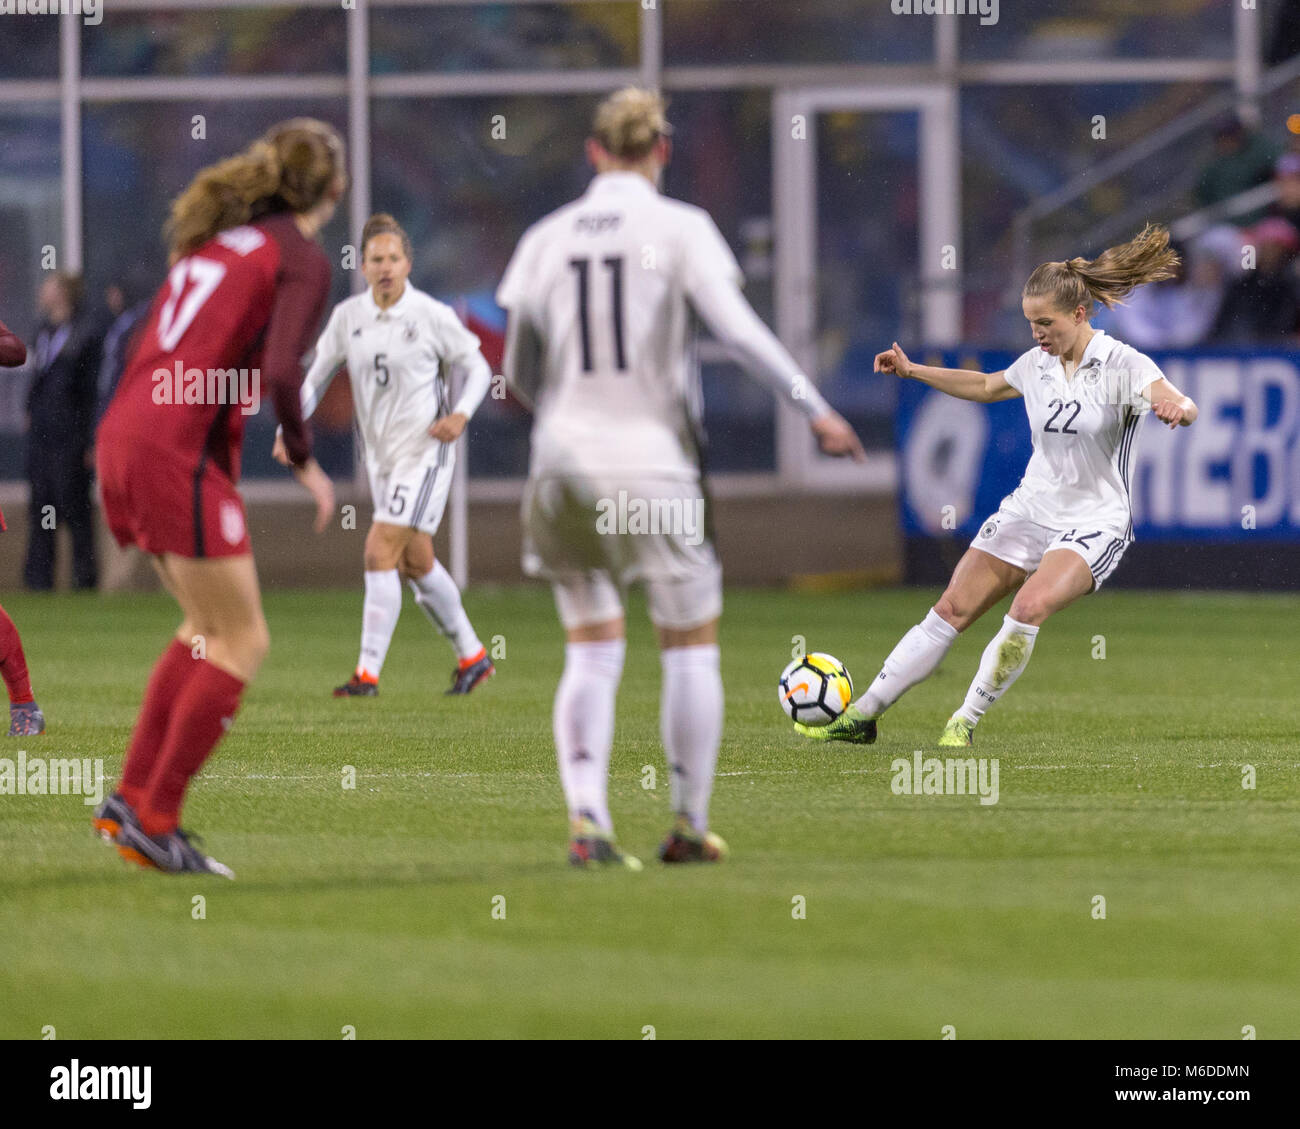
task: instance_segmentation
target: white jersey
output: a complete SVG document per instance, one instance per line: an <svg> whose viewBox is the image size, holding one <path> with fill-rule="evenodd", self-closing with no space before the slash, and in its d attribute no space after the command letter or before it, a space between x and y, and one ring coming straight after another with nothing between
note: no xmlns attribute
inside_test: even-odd
<svg viewBox="0 0 1300 1129"><path fill-rule="evenodd" d="M1130 477L1139 427L1150 405L1141 392L1164 375L1149 357L1098 330L1089 342L1072 378L1067 382L1061 360L1036 347L1023 354L1003 373L1005 381L1023 394L1032 434L1033 453L1019 486L1003 500L1000 509L1052 529L1067 530L1086 526L1129 540L1132 536Z"/></svg>
<svg viewBox="0 0 1300 1129"><path fill-rule="evenodd" d="M371 474L386 474L394 468L432 457L447 466L454 454L427 433L437 418L455 411L471 416L487 391L492 374L479 353L479 339L460 322L453 309L407 284L400 298L388 309L380 309L369 290L338 303L330 315L301 388L303 418L312 415L339 367L345 363L350 377L355 416ZM448 378L453 367L468 370L466 385L456 406L448 404Z"/></svg>
<svg viewBox="0 0 1300 1129"><path fill-rule="evenodd" d="M733 254L705 211L661 195L640 173L614 172L596 176L585 195L541 220L525 233L498 288L497 302L511 313L505 375L514 389L535 406L530 477L610 474L682 479L698 479L701 394L688 359L689 304L746 368L811 417L827 411L826 404L739 292L743 277Z"/></svg>

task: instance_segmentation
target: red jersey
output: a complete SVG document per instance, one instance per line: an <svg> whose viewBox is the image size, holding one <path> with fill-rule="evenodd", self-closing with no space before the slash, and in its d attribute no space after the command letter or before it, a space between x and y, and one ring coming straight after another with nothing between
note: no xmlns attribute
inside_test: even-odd
<svg viewBox="0 0 1300 1129"><path fill-rule="evenodd" d="M302 235L289 213L278 213L222 232L173 265L133 343L131 355L99 431L99 444L165 449L193 468L215 464L233 482L238 480L245 418L257 412L262 397L272 399L291 461L300 466L310 455L310 439L300 411L301 361L314 342L328 296L331 266L319 246Z"/></svg>
<svg viewBox="0 0 1300 1129"><path fill-rule="evenodd" d="M26 348L22 341L5 326L3 322L0 322L0 367L15 367L24 364L27 354Z"/></svg>

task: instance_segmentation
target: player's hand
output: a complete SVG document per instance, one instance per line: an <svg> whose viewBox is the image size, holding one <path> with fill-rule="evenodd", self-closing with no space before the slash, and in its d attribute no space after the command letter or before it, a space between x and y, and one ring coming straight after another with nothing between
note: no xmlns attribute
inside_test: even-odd
<svg viewBox="0 0 1300 1129"><path fill-rule="evenodd" d="M317 535L326 529L333 517L335 506L335 495L332 482L313 457L300 467L295 467L293 472L295 477L311 494L316 504L317 512L313 527Z"/></svg>
<svg viewBox="0 0 1300 1129"><path fill-rule="evenodd" d="M429 430L430 437L445 443L451 443L459 438L468 422L468 418L464 413L454 412L437 420Z"/></svg>
<svg viewBox="0 0 1300 1129"><path fill-rule="evenodd" d="M836 412L830 411L812 421L811 428L822 453L836 457L850 456L855 462L866 462L866 454L859 439L851 425Z"/></svg>
<svg viewBox="0 0 1300 1129"><path fill-rule="evenodd" d="M1188 410L1182 402L1171 400L1163 400L1153 405L1153 412L1160 420L1166 423L1172 428L1176 428L1186 422L1190 422Z"/></svg>
<svg viewBox="0 0 1300 1129"><path fill-rule="evenodd" d="M291 464L281 429L277 429L272 450L272 457L281 465L287 467Z"/></svg>
<svg viewBox="0 0 1300 1129"><path fill-rule="evenodd" d="M911 377L913 368L911 361L895 341L890 350L876 354L873 369L879 373L892 373L901 378L906 379Z"/></svg>

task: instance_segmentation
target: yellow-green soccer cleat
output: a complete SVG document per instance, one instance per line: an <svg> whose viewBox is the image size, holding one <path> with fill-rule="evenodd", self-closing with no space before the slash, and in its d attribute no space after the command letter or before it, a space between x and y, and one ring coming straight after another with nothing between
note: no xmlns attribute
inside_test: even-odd
<svg viewBox="0 0 1300 1129"><path fill-rule="evenodd" d="M938 747L968 747L973 745L973 734L974 726L958 715L953 715L949 720L938 742Z"/></svg>
<svg viewBox="0 0 1300 1129"><path fill-rule="evenodd" d="M619 866L632 871L642 871L643 865L639 859L621 851L611 833L606 831L589 818L581 817L574 821L570 841L568 858L571 865L582 868L596 868L604 866Z"/></svg>
<svg viewBox="0 0 1300 1129"><path fill-rule="evenodd" d="M841 716L825 726L815 727L796 722L793 727L800 735L816 740L836 740L860 744L873 744L877 736L877 718L868 718L854 705L850 705Z"/></svg>

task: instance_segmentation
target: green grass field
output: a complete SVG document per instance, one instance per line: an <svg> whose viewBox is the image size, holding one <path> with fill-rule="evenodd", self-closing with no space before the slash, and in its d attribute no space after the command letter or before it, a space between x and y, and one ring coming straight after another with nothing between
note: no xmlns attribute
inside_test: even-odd
<svg viewBox="0 0 1300 1129"><path fill-rule="evenodd" d="M451 654L408 599L377 700L335 701L328 694L355 661L360 592L269 592L273 651L233 730L192 790L185 819L239 878L167 877L129 867L92 835L82 798L0 795L0 1037L37 1039L47 1024L62 1038L312 1038L461 1037L696 1037L939 1037L946 1024L961 1038L1238 1038L1248 1024L1263 1038L1300 1037L1300 653L1296 597L1107 592L1073 607L1044 628L1028 671L979 728L975 755L1000 759L1000 800L891 794L889 761L929 748L961 699L1001 609L960 640L939 672L887 714L875 747L817 746L793 735L776 702L775 683L797 633L844 660L862 686L936 593L918 590L799 597L783 592L730 591L722 634L727 720L712 818L734 853L723 867L666 869L652 859L670 818L667 780L658 739L658 664L641 604L635 604L613 756L611 804L624 846L648 860L643 874L574 872L564 864L566 821L552 754L549 709L564 650L547 592L526 588L471 591L466 602L483 638L505 637L497 676L465 701L443 698ZM49 735L5 745L0 756L101 757L114 778L148 671L176 622L166 597L11 597L2 600L22 630ZM1258 787L1244 790L1242 765L1254 765ZM658 789L642 788L644 765L656 768ZM345 765L357 769L356 789L342 788ZM1106 919L1093 919L1094 896L1106 898ZM206 918L193 918L194 895L206 898Z"/></svg>

